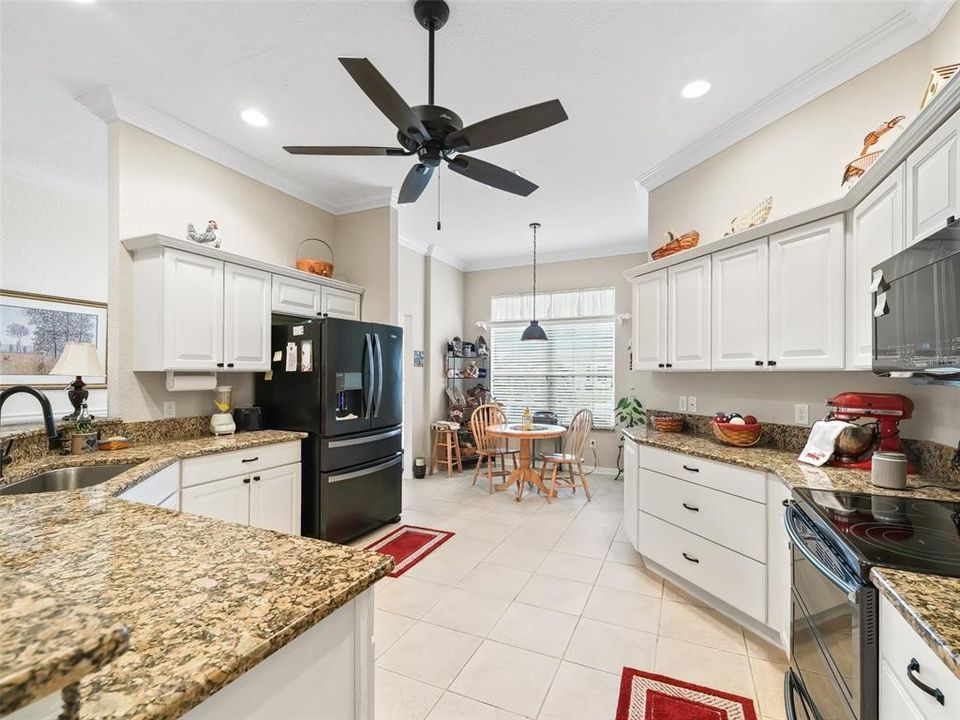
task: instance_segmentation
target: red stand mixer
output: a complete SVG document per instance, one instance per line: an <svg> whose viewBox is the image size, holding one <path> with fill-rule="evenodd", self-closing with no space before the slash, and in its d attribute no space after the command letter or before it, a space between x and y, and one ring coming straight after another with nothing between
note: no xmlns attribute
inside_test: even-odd
<svg viewBox="0 0 960 720"><path fill-rule="evenodd" d="M845 429L837 439L835 453L829 464L840 467L868 470L872 469L872 456L874 452L895 452L902 453L903 449L899 434L899 422L912 416L914 405L910 398L897 394L845 392L826 400L831 409L824 420L839 420L853 423L863 418L873 418L874 421ZM908 473L914 474L918 471L912 463L908 465Z"/></svg>

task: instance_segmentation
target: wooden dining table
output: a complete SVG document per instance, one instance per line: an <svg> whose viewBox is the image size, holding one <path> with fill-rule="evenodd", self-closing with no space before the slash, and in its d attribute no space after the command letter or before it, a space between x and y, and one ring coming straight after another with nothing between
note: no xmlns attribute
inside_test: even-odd
<svg viewBox="0 0 960 720"><path fill-rule="evenodd" d="M502 439L519 441L519 465L510 474L505 481L496 485L496 490L504 490L515 484L517 488L516 501L520 502L526 483L531 483L539 490L546 494L547 490L539 474L532 466L532 451L533 441L551 439L563 436L567 430L559 425L535 424L529 429L524 429L520 423L506 423L488 426L487 432L490 436Z"/></svg>

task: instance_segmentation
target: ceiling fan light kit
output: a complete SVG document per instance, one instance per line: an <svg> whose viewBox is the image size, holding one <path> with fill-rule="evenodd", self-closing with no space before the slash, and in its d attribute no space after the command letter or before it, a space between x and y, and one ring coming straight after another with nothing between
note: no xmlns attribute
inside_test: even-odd
<svg viewBox="0 0 960 720"><path fill-rule="evenodd" d="M298 155L417 156L418 162L408 172L400 189L398 202L402 204L415 202L430 182L436 168L444 161L453 172L491 187L525 197L537 189L537 185L506 169L461 153L481 149L513 140L547 128L566 120L567 115L560 101L555 99L498 115L464 127L462 120L453 110L434 104L435 74L435 34L449 19L449 8L445 0L418 0L413 8L416 19L429 33L428 104L410 107L367 58L339 58L341 63L360 88L397 129L398 147L358 146L283 146L288 153Z"/></svg>
<svg viewBox="0 0 960 720"><path fill-rule="evenodd" d="M521 341L544 341L548 340L546 333L536 318L536 290L537 252L537 231L541 226L539 222L534 222L529 225L533 232L533 318L527 328L524 329L521 337Z"/></svg>

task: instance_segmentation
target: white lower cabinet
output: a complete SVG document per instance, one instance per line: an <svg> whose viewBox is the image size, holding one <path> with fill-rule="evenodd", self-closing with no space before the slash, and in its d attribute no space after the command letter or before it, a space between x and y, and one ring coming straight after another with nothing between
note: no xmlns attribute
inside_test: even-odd
<svg viewBox="0 0 960 720"><path fill-rule="evenodd" d="M301 467L299 463L267 470L253 476L250 486L250 503L249 522L251 526L292 534L300 534L300 491Z"/></svg>
<svg viewBox="0 0 960 720"><path fill-rule="evenodd" d="M175 510L179 509L180 471L180 463L175 463L162 469L119 495L119 499L162 507Z"/></svg>
<svg viewBox="0 0 960 720"><path fill-rule="evenodd" d="M887 598L881 596L880 617L879 720L956 720L960 715L960 680L932 650Z"/></svg>
<svg viewBox="0 0 960 720"><path fill-rule="evenodd" d="M203 484L182 488L182 511L211 518L245 525L249 524L250 513L249 509L250 501L249 485L251 481L249 475L226 478Z"/></svg>
<svg viewBox="0 0 960 720"><path fill-rule="evenodd" d="M624 511L623 518L624 531L634 549L638 549L638 493L639 471L637 442L625 436L623 442L624 492L623 507Z"/></svg>

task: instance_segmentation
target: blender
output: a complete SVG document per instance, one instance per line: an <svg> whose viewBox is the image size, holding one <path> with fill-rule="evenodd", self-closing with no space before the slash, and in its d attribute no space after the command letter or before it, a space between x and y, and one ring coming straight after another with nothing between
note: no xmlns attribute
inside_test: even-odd
<svg viewBox="0 0 960 720"><path fill-rule="evenodd" d="M214 390L214 404L217 408L217 412L213 413L210 420L210 430L212 434L216 436L234 434L236 427L231 412L232 400L231 402L232 390L232 386L217 386Z"/></svg>

